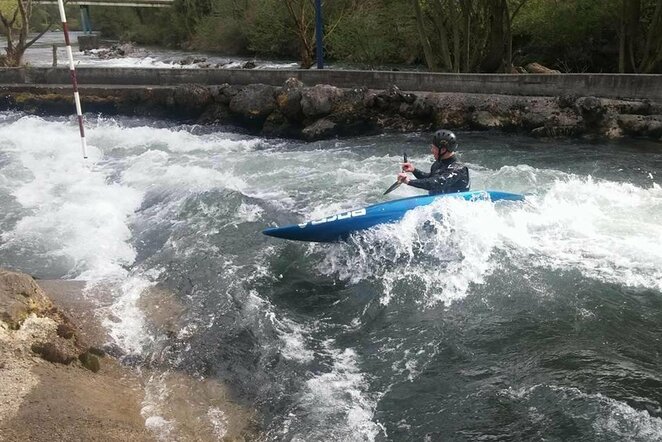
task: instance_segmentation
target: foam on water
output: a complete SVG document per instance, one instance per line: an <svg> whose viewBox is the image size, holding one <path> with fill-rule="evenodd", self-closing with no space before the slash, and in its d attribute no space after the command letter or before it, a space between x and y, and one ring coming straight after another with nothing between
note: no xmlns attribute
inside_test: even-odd
<svg viewBox="0 0 662 442"><path fill-rule="evenodd" d="M321 274L337 277L351 284L370 282L383 288L378 294L381 304L413 301L426 306L462 299L494 273L505 260L526 271L530 266L577 271L601 281L662 290L662 189L657 184L646 188L526 166L506 166L496 171L475 166L474 187L530 192L525 203L468 202L449 198L409 212L400 223L381 226L362 233L343 244L299 246L266 241L255 232L263 242L248 264L240 261L241 251L224 249L226 243L208 240L227 226L272 221L276 209L279 216L312 218L373 203L393 180L395 156L363 156L341 145L323 146L312 151L301 148L263 148L268 142L230 134L196 134L193 128L126 127L111 120L99 120L88 129L91 160L83 163L75 124L4 114L0 120L0 196L9 196L19 215L0 239L0 253L19 266L21 256L46 257L33 268L63 267L62 275L110 285L114 301L107 324L115 341L128 353L143 354L152 341L137 302L144 290L159 281L162 275L153 263L136 265L132 231L138 225L159 228L187 226L181 236L166 237L158 246L181 262L204 253L220 262L214 269L228 282L215 293L241 303L236 322L256 333L261 350L283 358L285 366L304 368L303 389L295 393L281 435L298 440L374 440L384 431L374 416L380 394L370 390L369 372L363 372L360 350L313 337L324 333L321 324L299 320L264 297L256 280L268 280L270 266L284 249L311 259L308 263ZM605 411L594 424L595 431L611 435L652 435L661 430L659 420L606 397L577 395ZM156 377L149 387L144 412L148 426L167 438L178 426L158 409L167 394ZM421 346L418 352L403 348L404 358L390 365L393 372L410 380L419 377L436 348ZM211 328L222 313L215 311L197 318L177 335L182 340ZM227 423L221 409L208 408L202 415L220 438ZM214 202L215 192L237 203L232 213ZM415 194L415 190L402 186L397 197ZM190 201L187 214L178 211ZM212 191L210 200L200 195Z"/></svg>
<svg viewBox="0 0 662 442"><path fill-rule="evenodd" d="M337 276L352 283L375 279L381 282L384 290L380 301L387 305L397 293L398 284L415 284L421 288L425 303L448 302L465 296L471 284L482 283L495 264L491 258L493 250L501 246L501 237L485 219L498 217L494 205L486 201L471 202L455 199L439 199L432 204L409 211L400 223L383 225L354 237L350 243L332 246L318 268L320 272Z"/></svg>
<svg viewBox="0 0 662 442"><path fill-rule="evenodd" d="M662 196L662 189L656 184L646 189L627 184L563 175L537 194L528 195L525 203L508 203L470 202L454 199L440 199L433 204L410 211L399 223L383 225L354 236L349 243L323 247L325 256L318 266L319 271L355 283L364 280L378 280L385 289L380 301L387 305L403 285L414 283L422 288L426 303L447 302L462 298L468 294L473 284L481 284L493 272L501 257L508 256L524 268L534 265L564 270L579 269L587 276L599 280L662 290Z"/></svg>
<svg viewBox="0 0 662 442"><path fill-rule="evenodd" d="M529 203L518 210L507 213L499 227L503 235L515 246L522 265L537 265L565 270L578 269L590 277L605 281L662 290L662 233L662 188L656 184L646 189L629 184L594 180L590 178L574 178L555 182L546 193L528 198Z"/></svg>
<svg viewBox="0 0 662 442"><path fill-rule="evenodd" d="M290 435L294 434L293 440L299 441L318 440L340 440L373 441L384 428L373 420L377 401L366 393L367 387L366 376L358 369L358 356L352 348L336 349L332 339L323 343L325 349L332 358L333 364L330 370L314 377L306 382L306 390L296 404L297 410L290 413L283 429Z"/></svg>
<svg viewBox="0 0 662 442"><path fill-rule="evenodd" d="M77 132L64 130L61 123L49 122L37 117L24 117L8 125L0 125L0 136L3 151L9 154L12 167L6 169L11 178L5 182L16 202L24 208L24 215L10 232L3 232L1 249L18 253L41 253L51 261L66 260L70 263L66 273L71 278L98 279L125 274L123 267L132 263L135 257L135 252L128 242L132 236L127 223L130 215L138 208L142 198L142 192L128 186L117 183L108 183L106 173L89 165L101 158L101 152L91 144L89 164L82 160ZM17 138L16 133L25 134Z"/></svg>
<svg viewBox="0 0 662 442"><path fill-rule="evenodd" d="M516 389L510 388L501 392L505 396L512 398L515 402L522 402L528 405L530 413L534 414L533 419L538 421L543 420L549 415L560 413L578 422L584 422L588 420L596 437L611 440L615 438L622 440L638 440L647 441L662 440L662 418L651 416L647 411L637 410L626 403L606 396L600 393L586 393L577 388L556 385L538 384L530 387Z"/></svg>

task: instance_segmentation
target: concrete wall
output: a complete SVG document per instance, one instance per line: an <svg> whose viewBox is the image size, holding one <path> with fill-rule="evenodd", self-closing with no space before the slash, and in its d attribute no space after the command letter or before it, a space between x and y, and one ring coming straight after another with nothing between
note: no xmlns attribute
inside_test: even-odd
<svg viewBox="0 0 662 442"><path fill-rule="evenodd" d="M453 92L510 95L547 96L572 95L627 99L649 99L655 102L662 102L662 75L602 74L454 74L419 72L384 71L314 70L280 70L125 68L88 67L77 69L79 83L82 88L87 84L104 85L162 86L189 83L210 85L226 83L240 85L258 83L281 85L287 78L296 77L306 85L329 84L345 88L366 86L372 89L385 89L394 84L407 91ZM66 84L70 82L68 68L5 68L0 70L0 84L24 83L33 84Z"/></svg>

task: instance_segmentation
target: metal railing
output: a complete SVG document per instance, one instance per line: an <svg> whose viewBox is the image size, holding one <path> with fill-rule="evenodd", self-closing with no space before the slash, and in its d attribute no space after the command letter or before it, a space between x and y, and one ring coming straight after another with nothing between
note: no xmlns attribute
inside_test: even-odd
<svg viewBox="0 0 662 442"><path fill-rule="evenodd" d="M170 7L174 4L174 0L69 0L66 5L93 6L108 6L131 7L150 7L159 8ZM33 4L57 4L57 0L34 0Z"/></svg>

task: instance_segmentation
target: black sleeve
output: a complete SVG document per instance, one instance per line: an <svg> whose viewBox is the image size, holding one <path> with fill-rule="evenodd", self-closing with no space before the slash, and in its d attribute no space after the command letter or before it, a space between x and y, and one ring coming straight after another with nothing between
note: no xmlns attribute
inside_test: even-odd
<svg viewBox="0 0 662 442"><path fill-rule="evenodd" d="M451 169L437 175L422 179L410 180L408 184L411 186L427 190L432 194L444 193L451 192L464 191L469 189L469 177L468 170L465 166L461 168Z"/></svg>
<svg viewBox="0 0 662 442"><path fill-rule="evenodd" d="M418 179L428 178L430 177L430 173L427 173L419 170L415 168L413 172L412 172L414 176Z"/></svg>

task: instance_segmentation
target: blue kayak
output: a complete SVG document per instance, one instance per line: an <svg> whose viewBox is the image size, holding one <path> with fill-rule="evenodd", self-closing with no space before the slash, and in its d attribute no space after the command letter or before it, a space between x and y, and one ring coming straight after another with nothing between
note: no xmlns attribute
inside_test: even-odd
<svg viewBox="0 0 662 442"><path fill-rule="evenodd" d="M291 240L315 242L335 242L346 238L352 233L372 227L380 224L396 222L403 218L406 212L417 207L429 205L439 198L460 198L470 201L482 200L497 201L503 200L518 201L525 199L523 195L498 191L484 190L446 194L417 196L385 202L358 209L335 214L331 216L298 224L294 224L282 227L268 228L262 232L266 235Z"/></svg>

